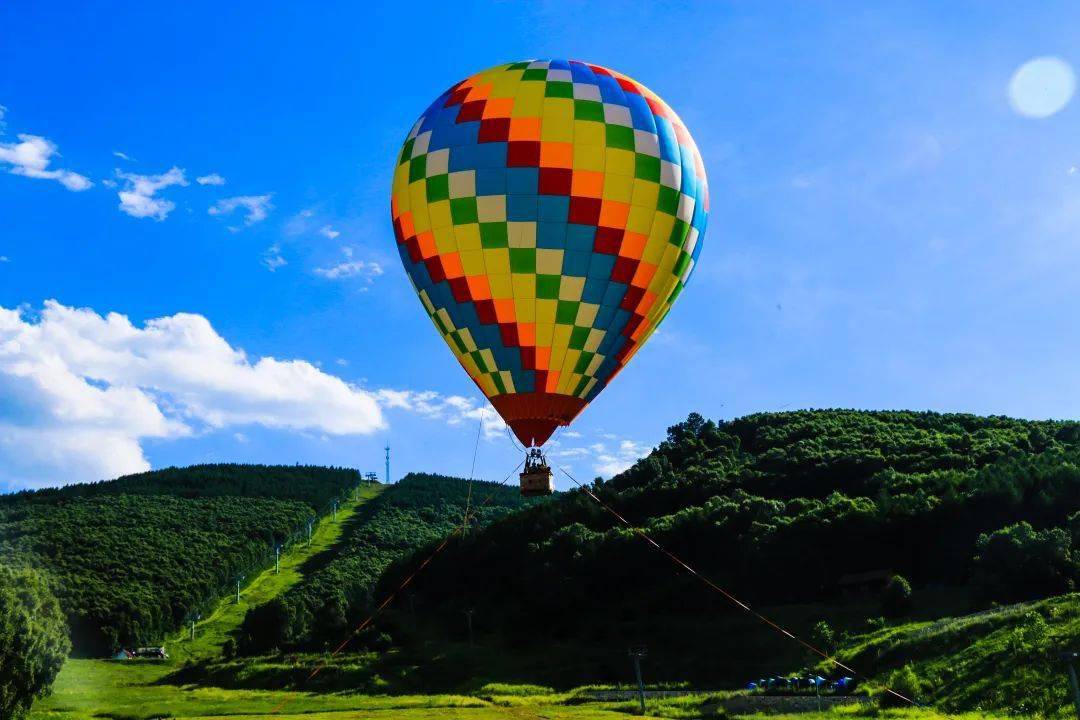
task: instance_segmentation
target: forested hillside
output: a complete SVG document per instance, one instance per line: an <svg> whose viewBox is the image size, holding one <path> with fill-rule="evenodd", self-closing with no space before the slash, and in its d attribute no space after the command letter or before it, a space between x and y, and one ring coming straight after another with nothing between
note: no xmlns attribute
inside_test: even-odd
<svg viewBox="0 0 1080 720"><path fill-rule="evenodd" d="M459 478L414 473L406 476L359 510L336 554L323 567L312 569L303 582L273 601L250 611L241 630L241 650L246 653L257 653L272 649L322 648L326 643L336 643L371 607L373 587L390 562L417 548L441 539L461 525L470 495L469 483ZM472 483L471 496L470 527L479 527L531 502L522 499L515 483L508 485L477 481Z"/></svg>
<svg viewBox="0 0 1080 720"><path fill-rule="evenodd" d="M864 412L839 410L760 414L718 424L694 415L670 429L666 441L628 471L592 488L609 505L714 580L752 603L772 607L799 632L811 637L817 619L854 632L881 615L934 617L985 607L990 603L1042 597L1070 590L1080 577L1080 555L1073 555L1080 528L1080 424L913 412ZM550 502L507 517L450 545L424 572L414 586L432 615L455 627L466 604L475 609L477 632L519 650L562 643L583 648L620 648L647 641L659 678L732 684L811 659L801 650L736 609L639 539L581 491L571 491ZM390 589L424 554L424 550L384 575L381 590ZM875 577L900 576L881 587L860 583L862 573Z"/></svg>
<svg viewBox="0 0 1080 720"><path fill-rule="evenodd" d="M112 481L0 496L0 559L9 564L32 566L46 571L68 619L76 653L103 654L122 644L159 643L191 613L205 609L242 574L248 575L270 561L273 545L299 536L310 517L326 511L329 501L356 486L362 479L354 470L301 467L212 465L145 473Z"/></svg>

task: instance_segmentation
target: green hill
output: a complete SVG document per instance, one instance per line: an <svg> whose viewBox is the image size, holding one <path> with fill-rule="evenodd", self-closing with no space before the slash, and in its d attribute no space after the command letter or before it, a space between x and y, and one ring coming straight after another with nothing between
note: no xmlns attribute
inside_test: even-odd
<svg viewBox="0 0 1080 720"><path fill-rule="evenodd" d="M361 476L353 470L306 467L212 465L145 473L111 481L0 496L0 560L9 564L34 566L47 571L68 619L76 654L101 655L120 645L159 643L191 613L207 609L242 574L249 576L272 560L272 545L300 537L309 518L327 510L329 501L359 484Z"/></svg>
<svg viewBox="0 0 1080 720"><path fill-rule="evenodd" d="M310 568L302 582L274 600L250 611L242 627L240 649L246 653L258 653L273 649L321 649L326 643L335 643L371 609L373 587L388 564L421 546L440 540L462 524L470 492L469 484L464 479L413 473L404 477L362 508L346 530L336 555L327 559L322 567ZM479 527L530 503L522 499L516 486L477 481L471 487L471 527Z"/></svg>
<svg viewBox="0 0 1080 720"><path fill-rule="evenodd" d="M1080 507L1080 424L913 412L865 412L837 410L755 415L719 424L694 415L670 429L666 441L627 472L591 488L609 505L716 582L780 620L797 633L823 644L842 645L881 625L880 615L894 613L898 624L974 612L995 602L1036 599L1069 591L1080 577L1074 546ZM750 679L813 666L815 657L727 602L645 543L582 492L574 491L500 520L465 538L458 538L426 568L413 589L424 598L428 627L452 640L463 610L474 609L476 631L493 655L512 656L533 675L516 679L566 685L625 679L625 646L648 643L651 680L690 681L705 687L738 687ZM860 654L855 665L879 677L902 664L903 651L895 657ZM393 588L425 553L423 549L382 576L380 592ZM888 591L858 578L869 571L869 578L899 574L907 580ZM954 707L974 707L975 697L957 694Z"/></svg>

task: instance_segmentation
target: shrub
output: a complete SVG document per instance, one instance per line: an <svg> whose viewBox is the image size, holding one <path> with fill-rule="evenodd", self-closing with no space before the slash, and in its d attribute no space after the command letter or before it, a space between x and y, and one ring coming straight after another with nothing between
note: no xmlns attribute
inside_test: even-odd
<svg viewBox="0 0 1080 720"><path fill-rule="evenodd" d="M922 690L923 684L912 665L908 664L894 671L886 678L885 687L892 691L891 693L883 689L879 697L880 704L885 707L899 707L908 706L907 702L896 695L897 694L911 701L917 701Z"/></svg>
<svg viewBox="0 0 1080 720"><path fill-rule="evenodd" d="M906 614L911 608L911 598L912 590L909 582L902 575L894 575L889 580L883 590L881 601L883 615L890 617L898 617Z"/></svg>
<svg viewBox="0 0 1080 720"><path fill-rule="evenodd" d="M18 569L0 565L0 718L22 718L35 699L47 694L71 648L65 620L58 602L41 573L25 568Z"/></svg>

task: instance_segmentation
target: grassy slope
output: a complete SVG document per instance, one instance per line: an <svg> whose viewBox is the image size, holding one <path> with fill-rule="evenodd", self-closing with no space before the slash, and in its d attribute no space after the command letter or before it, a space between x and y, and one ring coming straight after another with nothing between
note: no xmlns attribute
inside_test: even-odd
<svg viewBox="0 0 1080 720"><path fill-rule="evenodd" d="M412 720L443 718L462 720L611 720L635 712L634 702L581 703L574 692L558 693L542 688L509 685L478 688L468 695L369 695L233 689L173 685L160 681L185 661L218 657L225 641L237 627L248 607L279 595L302 581L308 563L335 551L358 506L350 502L341 508L336 521L327 517L316 527L311 548L299 543L282 554L282 572L264 571L245 588L239 606L227 597L210 616L199 622L194 643L182 635L170 640L171 662L163 664L96 660L69 660L56 684L53 695L35 705L31 720L145 719L167 717L207 720L275 718L287 720L350 720L361 717ZM684 718L707 716L711 702L702 696L649 702L649 717ZM842 711L798 716L802 720L841 720L865 716L859 711ZM879 716L918 720L934 716L925 713L889 711ZM875 635L865 637L852 654L866 653L880 638ZM901 634L930 626L924 623L887 631ZM382 489L374 486L364 494L363 503ZM305 665L319 656L305 656Z"/></svg>
<svg viewBox="0 0 1080 720"><path fill-rule="evenodd" d="M262 604L283 593L304 579L303 568L308 561L324 552L329 552L340 540L347 525L360 505L378 496L386 487L382 485L363 485L358 492L359 502L350 502L342 505L337 514L337 520L327 516L313 531L310 547L301 542L290 551L284 552L281 558L279 574L270 568L263 572L241 592L240 602L236 603L232 598L225 598L212 615L196 624L196 636L193 642L188 632L181 632L168 648L170 655L179 663L191 660L220 657L225 642L239 626L249 609Z"/></svg>
<svg viewBox="0 0 1080 720"><path fill-rule="evenodd" d="M886 679L888 671L909 663L921 685L916 692L920 700L946 711L972 707L995 708L1023 715L1072 713L1065 667L1056 659L1061 651L1080 649L1080 595L1072 594L1029 603L1008 606L970 615L927 622L913 622L889 627L854 638L839 651L839 658L855 667L873 667L877 679Z"/></svg>
<svg viewBox="0 0 1080 720"><path fill-rule="evenodd" d="M117 713L121 716L136 707L154 708L154 712L179 716L192 710L211 712L236 710L237 705L260 707L259 696L276 697L274 693L241 693L236 697L223 698L231 693L210 689L179 691L176 687L157 683L186 661L220 656L222 646L241 621L249 608L278 595L302 580L304 564L322 553L331 551L359 505L376 496L384 488L376 485L362 487L360 503L349 502L342 505L336 519L324 517L314 530L311 547L298 543L282 554L280 575L270 568L251 580L242 593L239 605L230 597L223 598L213 613L196 625L196 640L191 641L187 632L178 633L166 646L171 658L170 663L119 662L89 659L71 659L65 665L54 686L52 695L36 704L32 718L87 718L104 713ZM338 707L331 698L324 703L317 703L313 709ZM267 700L268 708L277 702Z"/></svg>
<svg viewBox="0 0 1080 720"><path fill-rule="evenodd" d="M618 704L567 706L552 704L560 699L536 698L528 706L518 704L513 697L490 696L480 697L449 695L373 696L340 694L321 694L264 690L230 690L212 687L180 687L161 681L184 662L219 656L224 643L237 628L248 608L281 594L303 580L305 564L322 553L333 552L356 509L383 489L378 486L365 488L360 503L344 503L335 520L326 516L315 529L310 549L301 543L283 553L280 575L270 569L260 574L244 589L239 605L230 598L223 599L214 613L197 624L194 642L182 633L167 645L172 659L167 663L70 659L55 683L52 695L36 703L30 720L129 720L167 717L206 720L213 718L268 718L318 720L342 720L360 717L380 717L408 720L435 718L477 720L549 718L553 720L601 720L624 716L611 708Z"/></svg>

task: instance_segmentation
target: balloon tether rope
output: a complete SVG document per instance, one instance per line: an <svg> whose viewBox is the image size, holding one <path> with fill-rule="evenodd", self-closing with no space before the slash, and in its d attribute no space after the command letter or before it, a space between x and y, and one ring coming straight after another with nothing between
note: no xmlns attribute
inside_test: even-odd
<svg viewBox="0 0 1080 720"><path fill-rule="evenodd" d="M586 486L579 482L561 465L558 469L593 500L642 539L677 565L691 574L711 589L719 593L736 606L752 615L760 621L790 639L795 641L832 664L865 681L872 682L869 678L798 636L754 609L731 593L721 587L660 544L642 529L632 524L624 517L602 500ZM913 706L920 706L915 701L882 684L881 686L885 692Z"/></svg>

